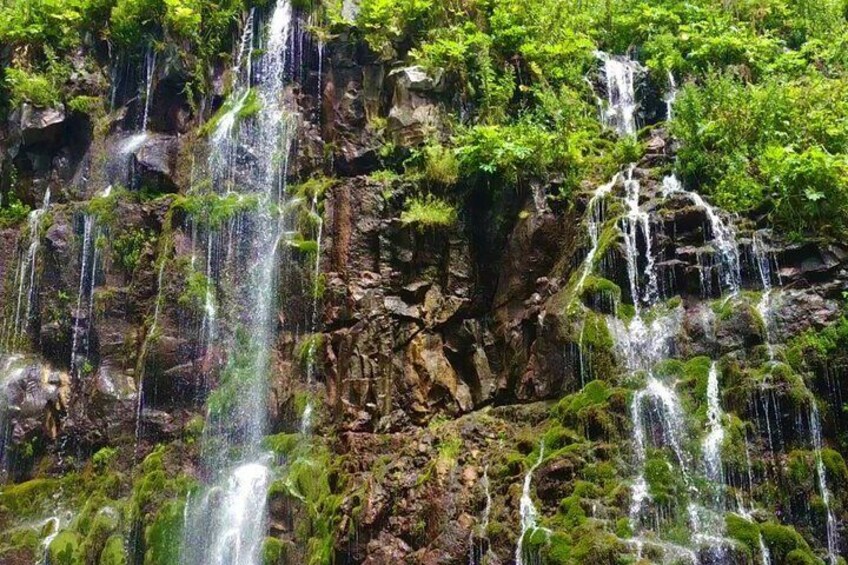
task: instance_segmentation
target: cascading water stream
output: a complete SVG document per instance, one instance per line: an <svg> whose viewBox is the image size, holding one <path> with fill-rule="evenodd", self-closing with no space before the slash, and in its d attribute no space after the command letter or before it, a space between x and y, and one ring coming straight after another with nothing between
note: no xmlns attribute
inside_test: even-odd
<svg viewBox="0 0 848 565"><path fill-rule="evenodd" d="M96 284L96 275L99 253L96 245L99 231L94 218L91 214L86 213L83 217L82 247L80 259L80 272L76 308L73 315L72 324L72 342L70 364L71 373L75 378L79 378L82 371L88 362L90 333L92 323L94 289Z"/></svg>
<svg viewBox="0 0 848 565"><path fill-rule="evenodd" d="M539 455L535 463L527 472L524 479L520 504L520 533L515 553L515 561L516 565L524 565L525 562L524 547L525 536L540 529L538 525L538 519L539 515L532 498L531 493L532 476L536 469L541 465L544 455L544 443L542 440L539 447Z"/></svg>
<svg viewBox="0 0 848 565"><path fill-rule="evenodd" d="M629 58L612 55L599 51L595 54L603 64L603 74L606 82L607 102L602 108L601 118L604 125L613 129L622 135L632 135L636 133L636 114L639 107L635 92L635 88L638 75L642 73L643 69L639 63Z"/></svg>
<svg viewBox="0 0 848 565"><path fill-rule="evenodd" d="M632 177L636 165L630 165L625 180L625 199L626 213L622 221L622 231L625 243L628 277L632 299L637 317L639 317L640 307L643 303L649 306L654 305L659 299L659 292L658 281L655 266L655 259L652 249L651 224L649 214L640 208L640 182ZM643 271L647 274L648 282L646 288L640 293L639 276L640 272L638 264L639 255L638 238L641 229L647 263Z"/></svg>
<svg viewBox="0 0 848 565"><path fill-rule="evenodd" d="M488 468L486 466L480 483L483 488L485 497L485 504L478 523L469 535L469 565L481 565L484 556L490 552L484 545L482 541L488 539L488 530L491 512L492 500L488 475ZM475 533L477 538L481 540L480 545L475 543Z"/></svg>
<svg viewBox="0 0 848 565"><path fill-rule="evenodd" d="M668 79L668 90L664 98L666 105L666 120L669 121L673 118L673 106L676 100L678 92L676 82L670 70L667 75Z"/></svg>
<svg viewBox="0 0 848 565"><path fill-rule="evenodd" d="M721 456L721 446L725 436L722 420L722 411L720 402L719 381L719 374L715 361L710 365L707 387L707 428L708 432L703 441L702 446L707 477L717 485L723 484L723 466Z"/></svg>
<svg viewBox="0 0 848 565"><path fill-rule="evenodd" d="M836 565L838 561L838 530L837 521L831 503L831 494L827 482L826 472L822 455L823 444L819 411L814 397L811 401L810 418L810 428L815 456L816 471L822 503L825 509L826 517L827 554L830 565Z"/></svg>
<svg viewBox="0 0 848 565"><path fill-rule="evenodd" d="M144 103L142 113L142 118L139 130L125 139L120 146L120 153L125 156L133 153L141 147L147 139L148 135L147 130L148 126L150 109L152 100L152 85L156 67L156 51L150 46L145 55L145 80L143 93L144 97Z"/></svg>
<svg viewBox="0 0 848 565"><path fill-rule="evenodd" d="M163 283L166 261L164 257L160 259L160 264L157 277L157 293L154 306L154 310L150 328L148 329L146 338L143 343L139 358L142 362L138 368L138 376L136 390L136 418L135 441L135 448L134 452L137 457L142 433L142 420L144 404L144 360L146 360L148 348L151 340L157 337L160 312L163 296Z"/></svg>
<svg viewBox="0 0 848 565"><path fill-rule="evenodd" d="M587 278L592 271L599 244L600 228L605 221L604 200L618 181L620 174L616 174L609 183L599 186L593 193L587 205L587 230L591 244L590 248L584 260L581 274L576 287L575 295L579 295L584 285Z"/></svg>
<svg viewBox="0 0 848 565"><path fill-rule="evenodd" d="M5 347L10 350L18 343L27 331L31 319L37 291L36 280L37 255L40 244L40 234L41 220L50 205L50 191L48 187L44 196L42 207L31 211L28 216L27 222L28 226L26 252L22 253L15 279L15 285L17 289L17 295L13 326L5 330Z"/></svg>
<svg viewBox="0 0 848 565"><path fill-rule="evenodd" d="M741 285L740 257L736 235L732 225L724 222L719 215L714 207L708 203L697 193L685 190L675 175L668 175L663 180L662 190L665 197L674 194L679 194L685 196L696 206L704 210L709 225L712 238L712 243L720 257L720 279L733 296L739 293Z"/></svg>
<svg viewBox="0 0 848 565"><path fill-rule="evenodd" d="M253 42L264 40L260 57L240 67L232 97L256 96L262 107L256 115L239 123L234 111L232 122L221 120L211 138L209 164L216 194L222 198L235 191L257 201L257 205L220 229L226 230L227 250L221 254L222 270L230 273L233 299L219 302L215 325L225 322L236 324L235 332L216 331L219 340L235 341L223 345L230 353L217 389L210 395L202 447L207 486L191 496L187 502L185 514L186 525L181 558L184 565L255 565L261 562L260 548L267 531L266 495L271 476L270 457L260 445L266 432L267 393L275 315L278 246L285 232L283 199L288 156L292 141L292 117L284 99L293 13L289 0L277 0L262 33L246 29L241 43L245 53L254 51ZM223 394L228 398L223 408L213 400ZM254 156L246 166L239 156L245 154Z"/></svg>
<svg viewBox="0 0 848 565"><path fill-rule="evenodd" d="M774 349L771 337L771 318L772 280L771 257L766 248L761 236L758 232L754 232L751 247L760 277L763 290L761 297L757 304L756 308L763 322L764 335L764 339L770 361L774 362Z"/></svg>

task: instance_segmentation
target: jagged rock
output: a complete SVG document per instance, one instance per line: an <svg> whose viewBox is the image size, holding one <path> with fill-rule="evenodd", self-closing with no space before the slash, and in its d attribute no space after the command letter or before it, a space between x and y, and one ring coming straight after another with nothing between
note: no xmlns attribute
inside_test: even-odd
<svg viewBox="0 0 848 565"><path fill-rule="evenodd" d="M789 290L773 292L770 298L769 322L772 333L771 338L780 342L784 342L810 328L821 328L831 324L837 320L840 314L840 309L835 301L827 299L812 289Z"/></svg>
<svg viewBox="0 0 848 565"><path fill-rule="evenodd" d="M421 67L414 66L392 70L387 77L393 86L392 106L388 116L388 129L396 143L406 146L415 146L426 140L431 133L440 131L443 120L440 109L433 99L433 95L438 92L441 86L441 74L431 78Z"/></svg>
<svg viewBox="0 0 848 565"><path fill-rule="evenodd" d="M55 440L60 431L61 422L59 415L67 409L71 400L71 381L68 374L58 371L36 359L18 355L0 357L0 376L3 380L0 384L0 427L8 431L11 441L7 447L5 440L0 443L0 461L5 461L4 450L23 445L28 441L37 440L43 442ZM26 459L33 454L24 454Z"/></svg>
<svg viewBox="0 0 848 565"><path fill-rule="evenodd" d="M51 147L56 145L61 138L66 118L64 106L60 105L53 108L41 108L25 103L21 107L13 112L10 118L17 133L23 147L28 147L41 144Z"/></svg>
<svg viewBox="0 0 848 565"><path fill-rule="evenodd" d="M112 366L110 362L106 361L101 363L92 379L93 388L93 392L107 402L116 401L124 401L133 399L136 393L136 389L134 381L132 377L123 372L118 368Z"/></svg>
<svg viewBox="0 0 848 565"><path fill-rule="evenodd" d="M159 134L153 134L148 136L140 146L132 152L135 167L141 178L142 184L146 184L160 192L172 192L176 190L177 186L176 180L177 154L178 145L175 137Z"/></svg>
<svg viewBox="0 0 848 565"><path fill-rule="evenodd" d="M416 65L393 70L389 74L390 80L394 80L395 88L401 91L396 90L396 96L402 100L406 99L409 91L424 92L441 92L443 87L441 71L437 71L434 76L430 76L424 68Z"/></svg>
<svg viewBox="0 0 848 565"><path fill-rule="evenodd" d="M394 296L388 296L384 298L384 306L386 310L392 314L417 320L421 320L421 313L419 308L414 305L409 305L403 301L400 297Z"/></svg>
<svg viewBox="0 0 848 565"><path fill-rule="evenodd" d="M388 563L397 563L404 562L406 558L412 551L411 547L402 540L387 533L381 532L378 538L372 540L368 545L367 551L368 555L362 565L382 565Z"/></svg>
<svg viewBox="0 0 848 565"><path fill-rule="evenodd" d="M422 333L412 339L405 352L404 375L404 384L408 391L410 402L409 407L418 419L425 419L438 407L455 413L469 411L473 406L471 395L467 384L460 380L457 374L445 356L441 336Z"/></svg>
<svg viewBox="0 0 848 565"><path fill-rule="evenodd" d="M722 354L743 348L747 348L764 343L764 329L762 321L752 306L739 302L723 305L721 311L716 317L716 339L719 350Z"/></svg>

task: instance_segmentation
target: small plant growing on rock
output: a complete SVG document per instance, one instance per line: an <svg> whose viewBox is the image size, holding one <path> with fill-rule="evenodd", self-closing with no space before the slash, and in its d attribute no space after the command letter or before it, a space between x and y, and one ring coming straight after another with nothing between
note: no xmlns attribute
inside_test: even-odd
<svg viewBox="0 0 848 565"><path fill-rule="evenodd" d="M449 227L454 225L457 220L457 212L455 207L447 201L430 195L421 198L415 197L407 201L405 208L401 215L401 222L406 225L412 224L416 226L420 229L438 227Z"/></svg>

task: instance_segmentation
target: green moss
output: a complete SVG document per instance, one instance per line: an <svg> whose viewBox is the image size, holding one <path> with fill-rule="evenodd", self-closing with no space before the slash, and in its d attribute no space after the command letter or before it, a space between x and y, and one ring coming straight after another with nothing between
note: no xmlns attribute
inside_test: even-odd
<svg viewBox="0 0 848 565"><path fill-rule="evenodd" d="M125 549L125 543L122 536L115 534L108 538L100 555L99 565L127 565L128 561Z"/></svg>
<svg viewBox="0 0 848 565"><path fill-rule="evenodd" d="M76 524L77 531L86 535L80 545L79 552L85 563L94 563L103 550L108 539L120 527L119 513L114 507L105 505L112 502L101 498L95 497L88 502Z"/></svg>
<svg viewBox="0 0 848 565"><path fill-rule="evenodd" d="M848 468L841 454L833 449L827 448L822 448L821 453L822 461L826 470L827 479L831 489L840 493L842 488L848 485Z"/></svg>
<svg viewBox="0 0 848 565"><path fill-rule="evenodd" d="M205 226L212 228L219 227L239 214L256 210L259 204L258 197L233 192L225 195L215 194L195 194L177 197L173 202L172 207L177 210L181 210L190 215L198 222Z"/></svg>
<svg viewBox="0 0 848 565"><path fill-rule="evenodd" d="M592 523L588 522L571 535L575 540L571 557L571 563L584 565L600 565L608 563L618 563L624 549L620 541L616 536Z"/></svg>
<svg viewBox="0 0 848 565"><path fill-rule="evenodd" d="M562 527L568 530L575 528L585 522L587 518L586 514L582 507L580 497L574 495L562 499L558 508L557 523L557 527Z"/></svg>
<svg viewBox="0 0 848 565"><path fill-rule="evenodd" d="M144 534L146 551L145 552L145 564L154 565L170 565L179 561L184 518L185 501L181 499L165 502L153 516L149 524L145 529Z"/></svg>
<svg viewBox="0 0 848 565"><path fill-rule="evenodd" d="M584 303L589 303L596 299L611 299L617 303L621 301L621 288L613 282L605 278L593 275L587 277L584 282L581 292L581 298Z"/></svg>
<svg viewBox="0 0 848 565"><path fill-rule="evenodd" d="M785 562L788 565L822 565L823 561L807 551L799 549L795 549L787 554Z"/></svg>
<svg viewBox="0 0 848 565"><path fill-rule="evenodd" d="M95 96L87 96L83 95L72 98L68 103L68 108L72 111L93 116L102 114L104 111L102 98Z"/></svg>
<svg viewBox="0 0 848 565"><path fill-rule="evenodd" d="M43 553L42 545L42 540L45 534L27 526L11 530L2 531L2 535L0 535L0 563L10 562L15 563L15 559L21 560L23 556L27 556L30 563L35 563L39 561Z"/></svg>
<svg viewBox="0 0 848 565"><path fill-rule="evenodd" d="M445 200L428 194L424 198L415 197L406 201L405 208L400 217L402 223L406 225L414 225L420 229L441 227L445 228L453 226L457 220L457 212L455 207Z"/></svg>
<svg viewBox="0 0 848 565"><path fill-rule="evenodd" d="M558 531L552 534L547 545L542 551L543 562L553 565L565 565L573 563L572 558L573 549L571 536Z"/></svg>
<svg viewBox="0 0 848 565"><path fill-rule="evenodd" d="M118 221L118 205L121 200L126 198L130 199L133 198L123 187L113 187L107 196L98 195L89 201L87 207L86 212L92 216L98 225L106 228L111 227L116 225Z"/></svg>
<svg viewBox="0 0 848 565"><path fill-rule="evenodd" d="M787 472L788 476L795 488L802 488L808 490L812 489L814 483L815 471L815 457L813 452L805 450L792 450L787 457Z"/></svg>
<svg viewBox="0 0 848 565"><path fill-rule="evenodd" d="M739 542L747 549L749 555L753 555L759 552L760 529L757 524L742 517L736 514L728 513L725 518L727 536Z"/></svg>
<svg viewBox="0 0 848 565"><path fill-rule="evenodd" d="M266 537L263 543L262 552L262 561L263 565L282 565L288 562L288 546L278 538Z"/></svg>
<svg viewBox="0 0 848 565"><path fill-rule="evenodd" d="M650 495L657 504L669 507L676 505L685 495L686 487L681 473L669 463L664 453L660 451L655 451L649 454L645 464L645 478L648 484Z"/></svg>
<svg viewBox="0 0 848 565"><path fill-rule="evenodd" d="M116 448L108 447L104 447L97 451L92 457L91 461L95 468L102 470L107 468L115 459L118 454L118 450Z"/></svg>
<svg viewBox="0 0 848 565"><path fill-rule="evenodd" d="M587 311L581 330L583 345L600 350L611 350L614 345L613 340L608 328L604 317Z"/></svg>
<svg viewBox="0 0 848 565"><path fill-rule="evenodd" d="M54 479L34 479L24 483L5 485L0 493L0 505L18 517L23 517L36 515L41 512L45 505L49 505L52 495L60 489L61 481Z"/></svg>
<svg viewBox="0 0 848 565"><path fill-rule="evenodd" d="M80 536L75 532L69 531L61 531L51 542L47 551L49 562L53 565L76 565L80 562L79 555Z"/></svg>
<svg viewBox="0 0 848 565"><path fill-rule="evenodd" d="M298 446L301 439L299 434L291 433L281 433L276 435L266 436L263 440L263 445L279 456L288 457L293 454Z"/></svg>
<svg viewBox="0 0 848 565"><path fill-rule="evenodd" d="M760 529L765 543L769 549L775 562L783 562L787 559L789 554L797 550L803 553L812 554L807 543L799 533L792 526L786 526L770 522L767 522L760 525Z"/></svg>

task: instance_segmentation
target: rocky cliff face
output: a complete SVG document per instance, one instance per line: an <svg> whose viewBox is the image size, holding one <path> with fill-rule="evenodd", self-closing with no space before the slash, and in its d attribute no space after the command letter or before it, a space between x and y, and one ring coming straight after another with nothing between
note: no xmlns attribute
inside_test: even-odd
<svg viewBox="0 0 848 565"><path fill-rule="evenodd" d="M446 77L386 62L348 30L320 46L298 28L299 51L283 93L297 122L285 182L294 219L280 250L267 403L269 425L261 447L274 460L262 554L265 563L612 563L625 559L714 563L810 563L844 554L848 476L842 399L845 333L842 309L848 282L845 248L813 239L788 241L757 216L733 217L668 184L675 142L659 125L640 132L647 149L600 192L591 182L571 197L560 196L560 178L540 178L495 195L485 186L468 186L454 223L434 227L402 219L407 201L428 190L427 180L385 172L384 146L411 148L449 133L451 117L461 114ZM228 314L216 307L241 288L228 256L238 253L252 202L225 194L203 196L217 123L228 108L220 92L207 100L217 115L187 99L180 71L163 62L151 66L147 99L118 90L114 110L97 116L66 108L17 107L0 131L4 195L13 192L34 210L26 221L0 230L0 275L3 307L0 420L5 483L0 494L0 555L4 563L35 563L46 553L50 563L176 563L185 540L184 506L213 472L202 464L211 412L227 409L239 389L228 372L237 363L235 323L211 324ZM709 475L704 431L721 428L719 479ZM720 417L709 402L711 365L720 372ZM233 187L253 156L237 155ZM673 397L651 392L651 378L674 391ZM78 75L80 91L91 88L88 74ZM645 361L661 341L665 354ZM691 518L697 506L712 518ZM644 508L635 493L645 483ZM721 502L703 502L716 490Z"/></svg>

